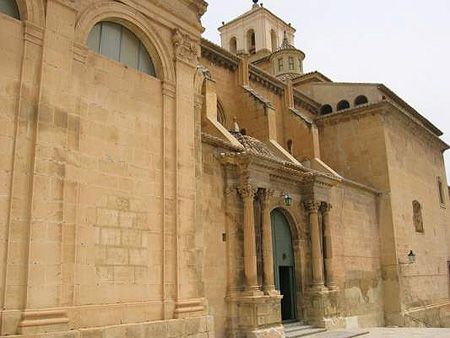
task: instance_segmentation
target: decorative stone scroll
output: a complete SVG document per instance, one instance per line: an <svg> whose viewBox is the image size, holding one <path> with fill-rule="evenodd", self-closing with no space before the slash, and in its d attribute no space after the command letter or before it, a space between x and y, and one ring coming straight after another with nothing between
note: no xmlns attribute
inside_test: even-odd
<svg viewBox="0 0 450 338"><path fill-rule="evenodd" d="M199 53L198 49L197 42L192 39L189 35L184 33L179 29L175 29L173 35L173 43L175 54L175 59L183 61L192 64L196 64Z"/></svg>

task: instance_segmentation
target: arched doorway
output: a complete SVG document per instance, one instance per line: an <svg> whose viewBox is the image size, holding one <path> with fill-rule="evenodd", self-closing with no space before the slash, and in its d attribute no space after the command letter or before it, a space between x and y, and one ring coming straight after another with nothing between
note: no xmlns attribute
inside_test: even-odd
<svg viewBox="0 0 450 338"><path fill-rule="evenodd" d="M283 297L281 303L282 321L295 321L297 318L295 302L295 276L294 255L292 237L288 221L284 215L280 210L273 210L271 216L274 263L274 273L276 289L280 291L280 293Z"/></svg>

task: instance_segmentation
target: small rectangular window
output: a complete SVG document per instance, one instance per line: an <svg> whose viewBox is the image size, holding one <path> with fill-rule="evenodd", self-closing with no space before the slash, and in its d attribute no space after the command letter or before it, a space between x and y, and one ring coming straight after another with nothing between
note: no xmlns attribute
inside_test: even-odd
<svg viewBox="0 0 450 338"><path fill-rule="evenodd" d="M294 70L294 59L293 57L289 57L289 70Z"/></svg>
<svg viewBox="0 0 450 338"><path fill-rule="evenodd" d="M279 58L281 59L278 59L278 67L280 72L284 70L284 67L283 58Z"/></svg>
<svg viewBox="0 0 450 338"><path fill-rule="evenodd" d="M439 176L437 180L438 184L438 191L440 203L442 205L446 204L445 203L445 195L442 180Z"/></svg>

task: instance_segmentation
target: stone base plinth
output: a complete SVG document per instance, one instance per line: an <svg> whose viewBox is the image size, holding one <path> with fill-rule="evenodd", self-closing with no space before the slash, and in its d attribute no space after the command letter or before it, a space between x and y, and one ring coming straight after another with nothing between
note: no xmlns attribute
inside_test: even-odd
<svg viewBox="0 0 450 338"><path fill-rule="evenodd" d="M306 317L308 324L313 325L319 327L328 327L327 322L328 324L327 318L331 318L339 316L339 291L330 291L327 289L321 289L320 291L316 289L311 289L305 296L305 307Z"/></svg>
<svg viewBox="0 0 450 338"><path fill-rule="evenodd" d="M282 296L278 295L274 296L261 295L263 296L251 297L243 296L239 298L238 304L239 308L239 328L243 337L267 337L268 332L275 332L281 325L281 302Z"/></svg>
<svg viewBox="0 0 450 338"><path fill-rule="evenodd" d="M18 332L23 335L33 335L46 333L53 332L58 332L65 331L69 330L69 320L66 311L63 309L54 309L50 310L27 310L22 313L22 319L18 327Z"/></svg>
<svg viewBox="0 0 450 338"><path fill-rule="evenodd" d="M88 338L99 337L106 338L129 337L137 338L160 337L172 337L183 338L194 337L214 338L214 321L212 316L198 317L139 323L135 324L128 324L104 327L47 333L35 334L29 334L2 336L0 338Z"/></svg>

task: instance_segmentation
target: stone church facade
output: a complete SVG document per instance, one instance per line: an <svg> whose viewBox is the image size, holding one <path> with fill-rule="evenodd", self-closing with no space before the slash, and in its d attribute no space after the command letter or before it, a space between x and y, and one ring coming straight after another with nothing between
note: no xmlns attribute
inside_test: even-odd
<svg viewBox="0 0 450 338"><path fill-rule="evenodd" d="M208 6L203 0L101 0L1 0L0 13L0 336L45 337L284 337L283 323L300 321L324 328L384 326L450 326L450 263L449 194L442 153L449 148L440 138L442 132L383 84L334 82L319 72L303 73L305 54L294 46L295 29L256 2L250 11L220 27L222 47L201 38L201 18Z"/></svg>

